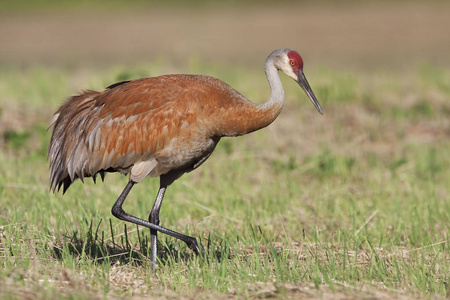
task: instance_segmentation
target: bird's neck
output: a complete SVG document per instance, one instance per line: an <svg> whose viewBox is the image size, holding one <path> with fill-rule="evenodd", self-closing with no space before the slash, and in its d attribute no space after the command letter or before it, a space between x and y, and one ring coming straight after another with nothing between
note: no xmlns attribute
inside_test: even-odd
<svg viewBox="0 0 450 300"><path fill-rule="evenodd" d="M223 135L228 136L237 136L246 134L258 130L267 126L273 122L277 118L281 111L284 103L284 90L277 70L273 63L270 60L265 63L265 72L270 86L271 92L270 98L267 102L260 104L254 103L248 100L241 104L238 113L232 115L230 119L223 115L221 116L226 118L227 126L221 127L227 129Z"/></svg>
<svg viewBox="0 0 450 300"><path fill-rule="evenodd" d="M271 123L277 118L281 111L284 104L284 91L279 75L278 71L271 60L267 60L265 66L265 70L266 76L270 86L271 93L270 97L268 101L262 104L258 105L260 110L262 110L265 116L264 120L269 122L262 127L265 127Z"/></svg>

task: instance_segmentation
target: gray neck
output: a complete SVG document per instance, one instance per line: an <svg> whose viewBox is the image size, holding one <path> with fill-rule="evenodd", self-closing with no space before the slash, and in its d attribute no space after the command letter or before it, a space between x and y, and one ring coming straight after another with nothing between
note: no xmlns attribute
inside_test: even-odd
<svg viewBox="0 0 450 300"><path fill-rule="evenodd" d="M279 110L275 117L280 113L284 103L284 91L279 75L278 71L274 63L274 56L270 55L266 61L265 66L265 72L270 86L271 94L269 100L261 105L260 108L267 110L275 109Z"/></svg>
<svg viewBox="0 0 450 300"><path fill-rule="evenodd" d="M239 114L228 114L229 118L226 118L227 115L221 115L218 119L220 124L218 128L226 128L226 130L218 130L215 134L218 136L236 136L246 134L265 127L273 122L281 112L284 102L284 92L280 78L276 67L274 61L279 58L278 53L273 52L267 59L265 65L265 72L270 86L271 92L269 100L262 104L257 104L245 99L242 106L239 106ZM239 101L243 99L240 95Z"/></svg>

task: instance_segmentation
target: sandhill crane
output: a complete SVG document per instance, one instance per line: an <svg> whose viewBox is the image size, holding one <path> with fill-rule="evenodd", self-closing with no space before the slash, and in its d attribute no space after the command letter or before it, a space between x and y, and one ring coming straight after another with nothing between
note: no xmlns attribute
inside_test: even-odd
<svg viewBox="0 0 450 300"><path fill-rule="evenodd" d="M157 265L157 231L184 241L197 255L204 251L198 244L196 238L181 234L160 226L159 214L164 195L168 186L185 173L198 168L211 154L221 138L244 135L267 126L273 122L281 112L284 102L284 91L278 72L280 70L293 79L301 86L318 111L322 114L322 110L303 72L303 60L298 53L290 49L279 49L270 54L265 63L265 71L271 90L270 100L262 104L255 104L225 83L215 78L197 75L170 75L119 82L109 86L103 92L85 91L68 99L55 114L52 124L53 128L48 155L51 170L50 189L54 192L63 186L63 194L77 178L93 177L94 183L97 173L104 179L105 172L119 172L129 175L129 181L111 209L112 214L119 219L149 228L151 232L152 265L155 269ZM153 207L147 221L128 214L121 208L132 187L147 176L160 178L160 187Z"/></svg>

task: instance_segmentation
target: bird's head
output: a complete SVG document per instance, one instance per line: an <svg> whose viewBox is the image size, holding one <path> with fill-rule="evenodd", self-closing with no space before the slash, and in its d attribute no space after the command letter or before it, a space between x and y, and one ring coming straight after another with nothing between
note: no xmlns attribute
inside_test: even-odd
<svg viewBox="0 0 450 300"><path fill-rule="evenodd" d="M269 57L273 55L274 57L273 61L276 68L282 71L287 75L295 80L301 87L305 92L309 98L320 114L323 114L322 109L311 88L303 72L303 60L301 56L295 51L290 49L280 49L273 52Z"/></svg>

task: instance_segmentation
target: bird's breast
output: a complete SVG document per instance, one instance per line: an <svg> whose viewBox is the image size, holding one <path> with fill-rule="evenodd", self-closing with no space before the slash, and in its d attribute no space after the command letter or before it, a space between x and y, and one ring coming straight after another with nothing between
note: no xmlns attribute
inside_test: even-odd
<svg viewBox="0 0 450 300"><path fill-rule="evenodd" d="M197 167L207 159L210 156L219 140L218 138L204 137L198 136L187 139L181 134L181 135L170 140L167 146L158 153L156 157L158 164L155 168L158 175L164 174L172 170L185 169L189 171Z"/></svg>

